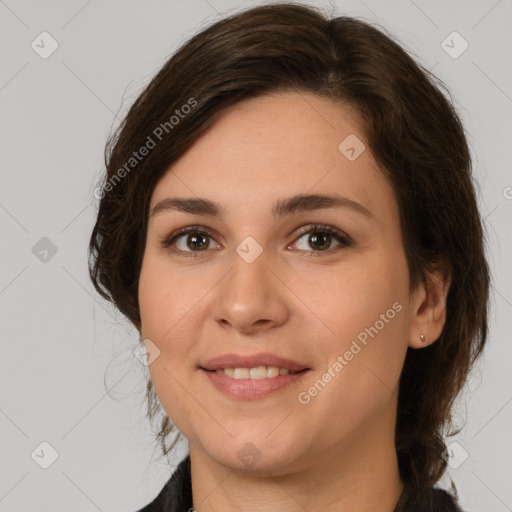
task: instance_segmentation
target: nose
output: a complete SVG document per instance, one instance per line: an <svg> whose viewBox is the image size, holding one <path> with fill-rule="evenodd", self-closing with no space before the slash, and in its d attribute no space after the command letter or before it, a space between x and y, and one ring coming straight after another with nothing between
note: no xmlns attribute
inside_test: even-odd
<svg viewBox="0 0 512 512"><path fill-rule="evenodd" d="M235 252L233 256L233 266L218 286L213 308L214 319L221 327L227 330L234 330L244 334L251 335L267 331L285 323L290 313L290 305L287 299L290 293L285 284L286 280L274 264L272 269L263 253L251 264L246 261Z"/></svg>

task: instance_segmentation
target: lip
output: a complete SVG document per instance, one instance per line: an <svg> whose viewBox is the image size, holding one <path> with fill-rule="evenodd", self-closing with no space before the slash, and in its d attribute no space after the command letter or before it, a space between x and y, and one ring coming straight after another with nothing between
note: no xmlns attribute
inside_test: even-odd
<svg viewBox="0 0 512 512"><path fill-rule="evenodd" d="M251 355L226 354L215 357L208 360L200 367L209 371L226 368L251 368L259 366L274 366L287 369L291 372L299 372L309 368L308 366L289 359L283 358L270 353L263 353L259 354Z"/></svg>
<svg viewBox="0 0 512 512"><path fill-rule="evenodd" d="M293 385L311 371L308 368L296 373L257 380L247 379L236 379L211 371L201 368L201 372L208 378L215 388L231 398L239 400L255 400L264 398L273 393Z"/></svg>
<svg viewBox="0 0 512 512"><path fill-rule="evenodd" d="M262 353L253 355L226 354L209 359L200 368L201 372L208 378L215 388L231 398L239 400L255 400L264 398L273 393L287 388L303 378L311 369L305 365L289 359L280 357L270 353ZM235 368L252 368L258 366L272 366L288 369L291 373L287 375L279 375L275 377L255 380L251 379L236 379L216 373L216 369Z"/></svg>

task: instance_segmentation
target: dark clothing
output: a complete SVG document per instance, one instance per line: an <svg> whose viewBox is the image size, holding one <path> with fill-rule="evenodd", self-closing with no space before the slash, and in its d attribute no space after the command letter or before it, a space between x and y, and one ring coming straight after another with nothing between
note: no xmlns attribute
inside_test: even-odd
<svg viewBox="0 0 512 512"><path fill-rule="evenodd" d="M192 503L192 494L190 470L190 458L188 455L179 465L169 480L165 485L157 497L149 504L137 512L192 512L193 508ZM395 512L463 512L461 508L457 505L455 499L447 492L439 488L433 487L428 493L426 497L419 498L409 491L406 487L394 511Z"/></svg>
<svg viewBox="0 0 512 512"><path fill-rule="evenodd" d="M137 512L188 512L193 510L192 501L192 494L190 468L190 456L187 456L178 466L159 494L152 502L141 509Z"/></svg>

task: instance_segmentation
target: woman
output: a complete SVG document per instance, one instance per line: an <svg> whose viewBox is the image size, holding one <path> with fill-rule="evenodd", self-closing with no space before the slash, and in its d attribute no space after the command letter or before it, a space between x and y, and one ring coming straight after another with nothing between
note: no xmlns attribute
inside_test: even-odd
<svg viewBox="0 0 512 512"><path fill-rule="evenodd" d="M109 146L97 220L90 242L90 273L97 290L132 321L147 351L149 417L155 419L161 403L165 413L158 435L165 454L173 448L179 431L188 441L190 452L158 496L142 511L290 510L327 511L372 510L386 512L460 510L455 496L436 487L448 464L446 435L452 406L486 341L489 274L485 257L482 224L475 197L468 147L460 120L432 77L383 32L347 16L330 19L316 9L298 4L276 4L253 8L220 21L198 33L172 56L135 102Z"/></svg>

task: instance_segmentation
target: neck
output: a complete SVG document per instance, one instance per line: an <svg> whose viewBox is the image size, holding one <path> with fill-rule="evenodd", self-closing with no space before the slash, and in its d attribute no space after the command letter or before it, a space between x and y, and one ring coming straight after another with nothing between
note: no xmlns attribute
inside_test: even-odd
<svg viewBox="0 0 512 512"><path fill-rule="evenodd" d="M400 478L393 435L388 442L383 442L382 432L389 431L389 424L381 431L382 425L378 422L371 426L370 432L364 432L362 427L337 449L330 448L321 453L307 456L308 464L297 464L301 469L277 474L267 471L254 474L230 469L214 460L196 446L190 445L192 488L194 508L200 512L219 511L228 512L241 510L264 512L269 511L294 512L306 510L310 512L365 512L369 510L381 512L393 512L402 493L404 485Z"/></svg>

